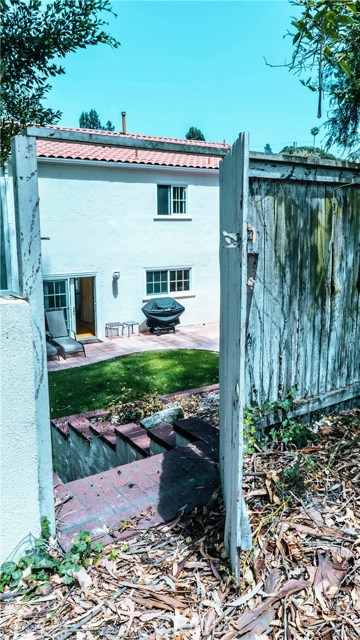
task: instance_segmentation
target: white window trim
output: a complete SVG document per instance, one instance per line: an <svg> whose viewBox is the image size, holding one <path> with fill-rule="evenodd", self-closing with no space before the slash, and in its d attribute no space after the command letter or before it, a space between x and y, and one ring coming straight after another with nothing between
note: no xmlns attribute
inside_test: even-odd
<svg viewBox="0 0 360 640"><path fill-rule="evenodd" d="M188 265L184 266L175 266L153 267L145 267L144 272L144 289L146 293L147 287L147 272L152 271L152 272L159 271L165 271L190 270L190 282L191 288L193 285L193 267ZM143 298L143 302L149 300L156 298L162 298L171 297L175 299L178 298L191 298L196 296L192 288L190 291L169 292L164 294L145 294ZM168 274L168 285L169 283L169 272Z"/></svg>
<svg viewBox="0 0 360 640"><path fill-rule="evenodd" d="M196 296L195 292L189 291L185 291L187 292L179 292L177 293L173 292L166 294L155 294L147 296L145 296L141 299L145 302L153 299L164 298L168 298L170 297L176 299L195 298Z"/></svg>
<svg viewBox="0 0 360 640"><path fill-rule="evenodd" d="M167 215L158 215L153 217L154 221L159 220L165 221L166 220L188 220L186 221L192 220L192 216L187 214L171 214Z"/></svg>

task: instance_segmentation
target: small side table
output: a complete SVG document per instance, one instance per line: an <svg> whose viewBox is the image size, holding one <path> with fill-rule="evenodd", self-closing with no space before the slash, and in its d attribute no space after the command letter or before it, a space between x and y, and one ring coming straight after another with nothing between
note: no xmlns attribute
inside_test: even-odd
<svg viewBox="0 0 360 640"><path fill-rule="evenodd" d="M134 332L134 326L137 326L138 328L138 335L140 335L140 326L139 322L132 320L128 320L130 321L124 321L122 324L125 326L123 327L127 327L128 333L128 337L130 337L130 333L133 334Z"/></svg>
<svg viewBox="0 0 360 640"><path fill-rule="evenodd" d="M120 322L109 322L105 324L105 333L106 337L110 337L111 340L113 336L113 331L116 331L115 335L120 336L120 327L121 329L121 335L123 335L124 329L124 323Z"/></svg>

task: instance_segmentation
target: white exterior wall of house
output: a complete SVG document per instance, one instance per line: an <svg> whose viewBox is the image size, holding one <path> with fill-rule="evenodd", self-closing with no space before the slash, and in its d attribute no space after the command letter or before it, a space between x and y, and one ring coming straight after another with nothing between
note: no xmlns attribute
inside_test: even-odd
<svg viewBox="0 0 360 640"><path fill-rule="evenodd" d="M19 558L31 544L31 538L40 536L41 494L38 467L39 453L38 449L33 348L33 337L29 302L24 299L0 299L1 354L0 359L0 399L1 413L0 436L0 503L1 507L0 530L0 564L6 560Z"/></svg>
<svg viewBox="0 0 360 640"><path fill-rule="evenodd" d="M98 337L104 337L105 323L132 319L142 322L146 319L141 310L146 301L146 269L192 268L191 292L168 295L179 300L186 308L180 322L185 325L219 321L219 276L218 253L219 206L218 171L145 166L134 166L84 161L52 160L40 158L38 162L41 228L41 235L51 239L41 242L44 279L61 276L95 276L96 308L96 333ZM187 185L188 214L179 219L169 216L164 220L157 216L157 184ZM120 270L120 279L115 287L112 276L115 270Z"/></svg>

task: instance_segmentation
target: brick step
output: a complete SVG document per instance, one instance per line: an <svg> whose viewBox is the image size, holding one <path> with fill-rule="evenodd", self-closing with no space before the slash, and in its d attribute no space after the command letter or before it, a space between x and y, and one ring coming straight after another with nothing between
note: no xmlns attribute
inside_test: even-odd
<svg viewBox="0 0 360 640"><path fill-rule="evenodd" d="M72 423L76 423L77 420L81 420L86 419L89 421L93 419L97 419L100 417L106 418L110 415L109 411L103 409L100 409L87 412L54 419L51 419L51 424L63 437L68 438L70 429L69 424Z"/></svg>
<svg viewBox="0 0 360 640"><path fill-rule="evenodd" d="M76 435L81 437L86 441L89 446L91 441L91 436L90 423L87 418L77 418L69 420L68 425L69 429L75 432Z"/></svg>
<svg viewBox="0 0 360 640"><path fill-rule="evenodd" d="M63 481L70 481L87 476L95 472L99 472L122 463L118 461L116 450L116 437L112 429L111 433L110 423L105 421L111 412L104 410L97 410L51 420L52 429L51 430L55 469ZM90 422L100 418L104 419L104 422Z"/></svg>
<svg viewBox="0 0 360 640"><path fill-rule="evenodd" d="M173 425L169 423L163 423L159 425L154 427L147 432L150 439L150 455L156 455L160 453L174 449L176 446L176 435L174 431Z"/></svg>
<svg viewBox="0 0 360 640"><path fill-rule="evenodd" d="M176 442L177 446L186 445L189 441L193 443L199 440L208 444L211 444L218 439L218 430L210 425L210 424L196 417L190 417L190 418L175 420L173 427L174 431L176 434Z"/></svg>
<svg viewBox="0 0 360 640"><path fill-rule="evenodd" d="M124 464L150 456L150 439L146 430L146 429L135 423L128 423L128 424L116 426L114 430L116 435L117 441L116 447L117 447L118 458L124 461L119 464Z"/></svg>
<svg viewBox="0 0 360 640"><path fill-rule="evenodd" d="M59 434L64 438L68 440L69 432L68 419L66 418L59 418L57 419L53 419L51 420L51 424L54 429Z"/></svg>
<svg viewBox="0 0 360 640"><path fill-rule="evenodd" d="M93 435L98 438L113 449L116 450L116 436L114 428L114 424L108 421L101 421L103 422L94 423L90 424L90 430Z"/></svg>
<svg viewBox="0 0 360 640"><path fill-rule="evenodd" d="M52 435L55 467L60 477L66 482L71 481L118 467L181 447L194 446L205 451L214 452L218 445L218 430L199 418L178 419L172 424L164 422L149 429L135 423L130 423L123 425L117 425L108 420L110 412L99 410L52 420ZM91 421L100 417L99 423Z"/></svg>

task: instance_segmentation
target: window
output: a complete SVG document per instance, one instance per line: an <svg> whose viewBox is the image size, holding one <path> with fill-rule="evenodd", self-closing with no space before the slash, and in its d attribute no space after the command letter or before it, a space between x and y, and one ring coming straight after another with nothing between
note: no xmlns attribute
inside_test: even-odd
<svg viewBox="0 0 360 640"><path fill-rule="evenodd" d="M68 297L67 280L55 280L51 281L44 281L44 304L45 310L57 309L61 309L61 308L65 310L66 318L68 321Z"/></svg>
<svg viewBox="0 0 360 640"><path fill-rule="evenodd" d="M190 269L182 269L180 270L169 271L169 278L170 292L174 292L189 291L190 289Z"/></svg>
<svg viewBox="0 0 360 640"><path fill-rule="evenodd" d="M183 292L190 291L190 277L191 269L178 269L174 270L162 270L146 271L146 296Z"/></svg>
<svg viewBox="0 0 360 640"><path fill-rule="evenodd" d="M187 213L187 187L181 186L158 185L157 189L158 201L158 215L164 216L171 215L181 215Z"/></svg>
<svg viewBox="0 0 360 640"><path fill-rule="evenodd" d="M44 305L46 310L51 309L67 308L66 281L64 280L62 281L44 281Z"/></svg>
<svg viewBox="0 0 360 640"><path fill-rule="evenodd" d="M168 271L147 271L146 276L147 286L146 284L147 295L160 294L164 294L168 293Z"/></svg>

